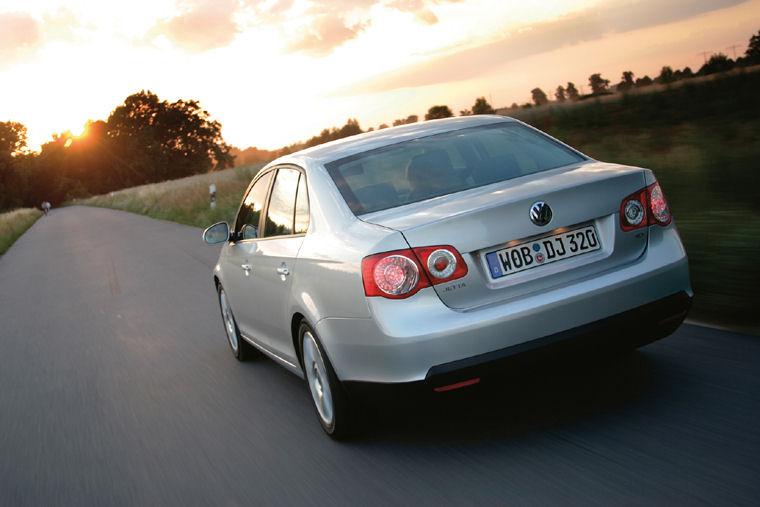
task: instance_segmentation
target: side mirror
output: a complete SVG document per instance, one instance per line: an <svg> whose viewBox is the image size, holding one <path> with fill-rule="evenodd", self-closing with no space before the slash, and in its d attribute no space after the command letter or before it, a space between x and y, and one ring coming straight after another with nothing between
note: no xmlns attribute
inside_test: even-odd
<svg viewBox="0 0 760 507"><path fill-rule="evenodd" d="M204 242L210 245L213 245L225 242L229 240L230 233L228 224L225 222L219 222L205 229L202 236Z"/></svg>

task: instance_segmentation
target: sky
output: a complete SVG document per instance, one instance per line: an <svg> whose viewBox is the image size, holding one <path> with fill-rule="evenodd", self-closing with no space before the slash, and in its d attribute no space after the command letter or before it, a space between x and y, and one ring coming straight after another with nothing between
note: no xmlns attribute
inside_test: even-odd
<svg viewBox="0 0 760 507"><path fill-rule="evenodd" d="M364 129L416 114L422 118L429 107L444 103L457 114L483 95L495 108L531 101L531 89L541 87L551 98L556 87L571 81L583 92L589 92L588 76L598 72L615 84L626 69L638 77L657 76L662 66L699 68L710 54L721 52L733 58L744 54L749 38L760 30L760 0L129 0L0 0L0 121L17 121L27 126L30 149L36 150L56 132L82 133L87 120L103 120L131 94L148 89L164 100L197 100L221 125L225 141L239 148L275 149L317 135L322 129L345 124L348 118L357 118Z"/></svg>

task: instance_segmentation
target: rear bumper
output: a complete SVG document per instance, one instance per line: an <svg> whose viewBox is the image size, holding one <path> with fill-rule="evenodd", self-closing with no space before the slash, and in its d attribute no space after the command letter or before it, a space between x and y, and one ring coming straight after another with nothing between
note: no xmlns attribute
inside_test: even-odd
<svg viewBox="0 0 760 507"><path fill-rule="evenodd" d="M400 383L384 383L348 381L344 383L350 395L360 397L386 396L398 392L426 392L488 377L519 374L532 370L535 365L557 362L567 362L580 358L587 359L604 356L643 346L672 334L684 320L692 303L692 298L685 290L665 298L595 322L487 353L433 366L428 371L424 380Z"/></svg>
<svg viewBox="0 0 760 507"><path fill-rule="evenodd" d="M534 342L540 346L547 338L590 326L655 303L682 292L689 298L692 294L686 255L675 228L657 228L651 235L649 248L639 260L626 266L545 291L541 291L501 303L468 311L457 311L445 306L431 287L423 289L409 299L395 300L376 297L367 299L372 318L326 318L317 322L315 329L338 376L343 382L352 381L388 384L421 381L441 371L439 365L455 364L465 368L470 357L486 357L514 347L532 348ZM620 337L608 334L606 339L615 343ZM656 336L658 330L650 329L644 335Z"/></svg>

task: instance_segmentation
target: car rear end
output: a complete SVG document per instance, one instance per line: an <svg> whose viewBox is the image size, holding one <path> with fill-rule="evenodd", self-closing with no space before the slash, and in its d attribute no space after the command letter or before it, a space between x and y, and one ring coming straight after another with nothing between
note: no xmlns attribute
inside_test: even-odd
<svg viewBox="0 0 760 507"><path fill-rule="evenodd" d="M368 383L417 383L440 391L476 383L485 373L508 370L517 359L540 354L561 355L572 348L587 353L639 346L672 333L685 317L692 297L686 255L659 184L650 170L593 161L556 141L517 122L509 121L426 137L336 161L326 167L358 219L401 235L408 248L367 254L362 263L362 281L371 319L323 319L316 330L330 341L328 348L338 376L350 385ZM415 186L414 178L437 180Z"/></svg>

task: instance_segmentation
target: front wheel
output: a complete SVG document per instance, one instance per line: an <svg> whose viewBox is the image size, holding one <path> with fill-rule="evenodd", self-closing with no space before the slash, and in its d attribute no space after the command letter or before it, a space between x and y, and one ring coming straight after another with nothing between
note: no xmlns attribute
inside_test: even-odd
<svg viewBox="0 0 760 507"><path fill-rule="evenodd" d="M218 286L218 295L220 308L223 322L228 341L233 353L234 357L241 361L245 361L252 358L257 354L257 350L244 339L242 339L231 308L228 301L226 293L220 283Z"/></svg>
<svg viewBox="0 0 760 507"><path fill-rule="evenodd" d="M351 412L348 400L338 379L316 335L307 324L302 323L299 330L299 340L304 372L311 394L312 403L317 413L317 417L324 431L331 437L337 440L345 439L349 436L351 424Z"/></svg>

